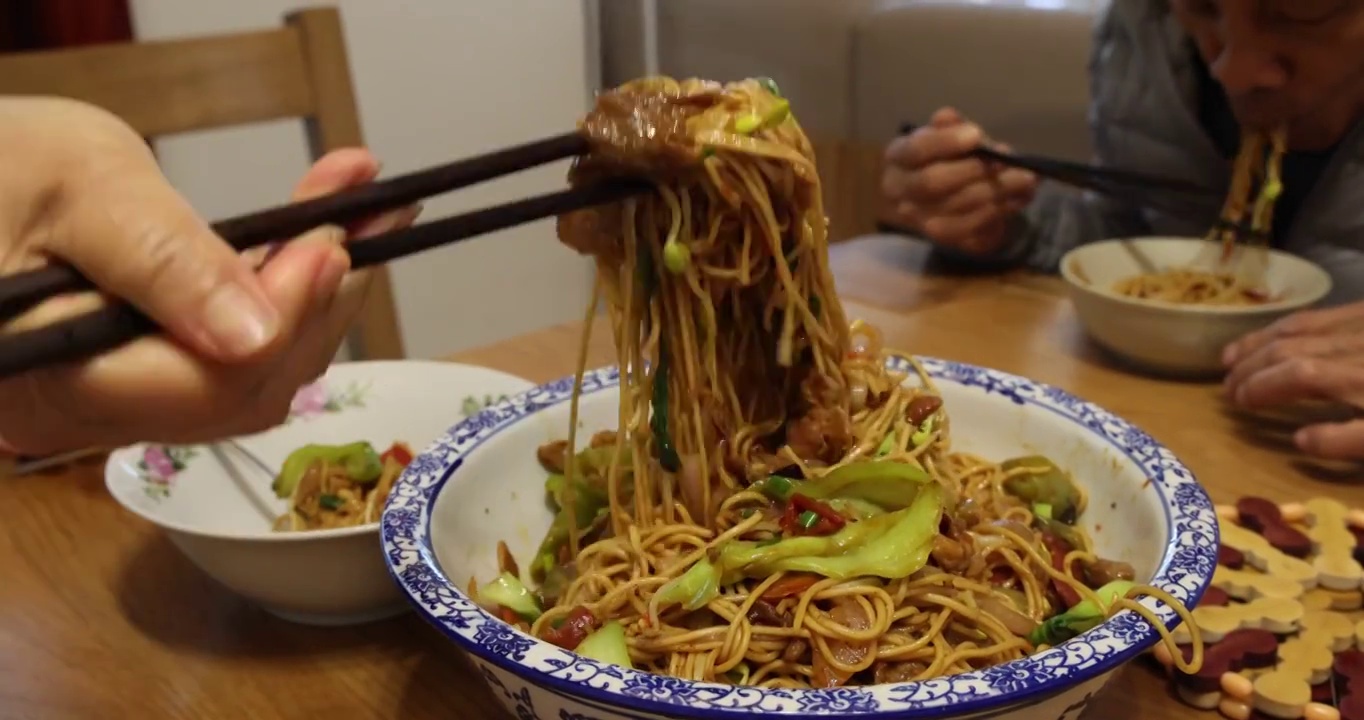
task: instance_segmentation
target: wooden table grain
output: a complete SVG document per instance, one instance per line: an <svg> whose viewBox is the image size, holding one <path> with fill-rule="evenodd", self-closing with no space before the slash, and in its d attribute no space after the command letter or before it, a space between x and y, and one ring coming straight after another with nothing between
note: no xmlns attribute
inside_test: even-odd
<svg viewBox="0 0 1364 720"><path fill-rule="evenodd" d="M0 480L0 720L191 719L198 720L349 718L502 720L507 717L450 644L412 616L351 628L314 628L287 624L248 604L205 577L152 526L120 508L104 491L100 459L46 474ZM1057 281L1025 275L967 277L925 272L925 252L911 241L877 237L834 248L833 263L849 314L878 324L890 344L906 350L991 366L1061 386L1138 423L1177 453L1221 502L1251 491L1280 501L1324 494L1364 507L1364 490L1343 469L1305 465L1285 442L1290 430L1247 423L1224 411L1216 384L1193 384L1141 377L1117 367L1087 343ZM549 329L451 358L508 371L539 382L571 373L578 328L570 325ZM1155 671L1134 665L1092 706L1088 717L1110 720L1210 718L1173 701ZM591 352L593 363L608 363L612 355L605 333L598 333Z"/></svg>

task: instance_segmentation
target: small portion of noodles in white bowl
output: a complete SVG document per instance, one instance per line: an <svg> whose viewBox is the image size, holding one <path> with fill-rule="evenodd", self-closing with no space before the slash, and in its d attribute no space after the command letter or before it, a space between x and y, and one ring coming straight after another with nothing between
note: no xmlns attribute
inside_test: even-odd
<svg viewBox="0 0 1364 720"><path fill-rule="evenodd" d="M1286 315L1316 304L1330 292L1332 282L1325 270L1305 259L1276 250L1238 245L1224 262L1220 244L1200 238L1145 237L1110 240L1080 246L1065 255L1059 266L1082 326L1099 345L1137 367L1167 375L1204 376L1222 371L1221 355L1227 344ZM1262 267L1263 287L1241 287L1233 275L1242 261Z"/></svg>
<svg viewBox="0 0 1364 720"><path fill-rule="evenodd" d="M1160 641L1158 630L1129 608L1094 622L1077 636L1006 662L955 674L933 674L925 661L912 681L846 678L843 688L811 689L797 687L819 676L810 660L766 658L755 635L786 632L750 613L731 640L717 641L731 628L698 628L694 649L674 646L684 672L717 677L705 683L633 669L653 655L647 622L629 621L628 635L607 636L612 620L579 642L575 653L543 637L572 629L575 611L560 623L538 623L539 636L527 632L529 613L540 613L531 577L556 514L548 500L556 490L542 465L542 445L565 438L575 380L570 377L514 397L462 422L415 459L389 496L380 531L391 571L420 615L470 655L474 665L513 716L529 720L679 717L718 720L759 715L888 718L1008 718L1036 720L1077 717L1117 669ZM950 449L994 463L1022 456L1045 456L1066 472L1084 498L1075 526L1089 535L1095 555L1127 565L1133 579L1193 608L1212 579L1218 544L1217 524L1210 500L1188 469L1151 437L1125 421L1057 388L986 368L922 357L921 366L934 387L918 391L941 399L935 429L909 442L933 443L950 431ZM619 427L620 374L613 367L586 372L578 415L577 450L607 447L598 433ZM929 597L924 619L969 626L981 612L1008 623L1022 620L1010 611ZM837 623L839 599L817 601L824 609L772 601L782 623ZM929 621L923 641L952 643L927 655L970 658L970 626L948 633ZM907 586L867 578L823 592L877 599L879 590ZM871 646L915 655L904 629L894 629ZM1148 595L1139 603L1167 627L1179 622L1177 611ZM923 387L909 359L892 356L887 368L908 377L906 387ZM698 585L706 610L723 613L731 602ZM728 642L749 643L742 662L719 673L715 667L736 657ZM640 547L668 541L656 530L636 529ZM944 591L968 603L971 583L965 579ZM1035 503L1032 512L1060 516L1062 507ZM908 546L884 557L893 563L917 551ZM976 627L1001 632L994 619ZM909 607L896 623L914 623ZM632 574L624 554L618 572ZM978 537L987 559L995 550ZM865 489L876 495L895 483ZM812 631L789 626L795 636Z"/></svg>
<svg viewBox="0 0 1364 720"><path fill-rule="evenodd" d="M162 528L172 542L206 574L280 618L309 624L338 625L375 620L402 612L407 607L390 579L378 546L378 515L397 475L411 458L406 448L421 448L446 431L450 421L531 386L527 381L489 369L450 363L411 361L374 361L337 364L322 378L296 393L286 423L266 432L213 446L134 445L112 452L106 466L106 485L115 499L131 511Z"/></svg>

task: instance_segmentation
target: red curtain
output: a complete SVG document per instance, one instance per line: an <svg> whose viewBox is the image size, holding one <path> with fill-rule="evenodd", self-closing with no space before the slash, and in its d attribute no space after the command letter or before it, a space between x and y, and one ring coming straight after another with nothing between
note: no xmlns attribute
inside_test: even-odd
<svg viewBox="0 0 1364 720"><path fill-rule="evenodd" d="M7 52L52 49L92 44L130 41L133 36L128 0L0 0L0 52Z"/></svg>

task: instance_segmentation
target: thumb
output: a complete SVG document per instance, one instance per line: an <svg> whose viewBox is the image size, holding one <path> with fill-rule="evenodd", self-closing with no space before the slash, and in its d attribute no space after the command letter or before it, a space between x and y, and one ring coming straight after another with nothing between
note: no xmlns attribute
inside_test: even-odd
<svg viewBox="0 0 1364 720"><path fill-rule="evenodd" d="M104 158L65 184L68 206L63 208L46 249L75 266L102 290L132 303L182 342L204 355L225 362L247 359L262 353L280 334L281 319L252 270L227 243L217 236L165 179L146 148L129 148L126 157Z"/></svg>

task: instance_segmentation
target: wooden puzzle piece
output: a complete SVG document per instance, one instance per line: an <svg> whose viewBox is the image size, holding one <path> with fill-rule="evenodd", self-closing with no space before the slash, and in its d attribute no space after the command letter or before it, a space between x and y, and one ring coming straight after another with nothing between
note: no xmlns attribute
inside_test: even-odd
<svg viewBox="0 0 1364 720"><path fill-rule="evenodd" d="M1153 654L1171 676L1178 696L1184 703L1204 709L1215 709L1231 720L1364 720L1364 621L1356 622L1342 613L1364 608L1364 510L1352 510L1329 498L1279 505L1254 497L1216 508L1222 537L1213 583L1192 614L1206 641L1204 667L1193 676L1175 671L1169 649L1159 644ZM1177 627L1174 635L1185 644L1191 639L1186 629ZM1192 655L1188 644L1180 646L1187 660Z"/></svg>
<svg viewBox="0 0 1364 720"><path fill-rule="evenodd" d="M1257 572L1250 570L1235 570L1219 566L1215 568L1212 580L1213 586L1223 589L1230 596L1238 600L1251 600L1262 598L1295 600L1305 595L1305 590L1301 582L1289 577L1268 572Z"/></svg>
<svg viewBox="0 0 1364 720"><path fill-rule="evenodd" d="M1364 607L1364 592L1357 590L1338 591L1319 587L1308 591L1302 596L1301 601L1307 610L1329 610L1345 612L1358 610Z"/></svg>
<svg viewBox="0 0 1364 720"><path fill-rule="evenodd" d="M1315 498L1304 503L1307 512L1308 534L1312 543L1315 556L1312 562L1318 573L1318 582L1323 587L1334 590L1359 590L1364 580L1364 568L1354 559L1355 539L1347 524L1348 508L1337 501L1327 498Z"/></svg>
<svg viewBox="0 0 1364 720"><path fill-rule="evenodd" d="M1278 635L1291 633L1298 630L1305 611L1301 603L1289 598L1261 597L1246 603L1236 603L1223 606L1198 606L1190 614L1206 643L1217 643L1235 631L1245 629L1262 629ZM1188 629L1182 624L1171 632L1177 642L1186 643L1192 639Z"/></svg>
<svg viewBox="0 0 1364 720"><path fill-rule="evenodd" d="M1219 527L1222 544L1244 553L1247 564L1263 572L1263 576L1254 576L1248 573L1219 567L1215 574L1214 583L1225 589L1235 598L1248 599L1263 595L1274 597L1299 597L1306 591L1317 585L1318 573L1312 564L1286 554L1274 547L1262 536L1248 529L1235 524L1223 523ZM1217 582L1216 574L1224 574L1224 583ZM1298 587L1296 591L1290 594L1290 585Z"/></svg>
<svg viewBox="0 0 1364 720"><path fill-rule="evenodd" d="M1307 706L1314 704L1312 686L1331 679L1335 654L1352 647L1357 625L1344 615L1327 611L1314 611L1303 616L1299 634L1280 644L1277 651L1278 662L1273 670L1257 677L1253 682L1253 706L1255 710L1275 718L1297 719L1304 716Z"/></svg>

